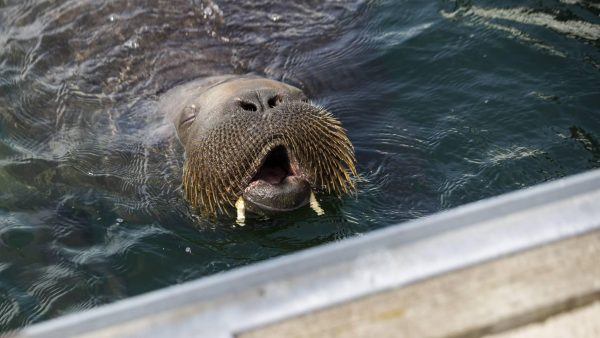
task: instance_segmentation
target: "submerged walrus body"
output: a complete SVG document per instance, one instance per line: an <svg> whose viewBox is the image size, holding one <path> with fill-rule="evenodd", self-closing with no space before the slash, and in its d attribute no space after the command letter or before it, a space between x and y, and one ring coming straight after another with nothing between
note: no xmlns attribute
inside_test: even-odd
<svg viewBox="0 0 600 338"><path fill-rule="evenodd" d="M240 197L248 209L263 212L295 210L311 202L311 193L328 192L336 194L351 190L354 161L352 148L338 122L326 111L309 103L300 89L267 78L283 79L301 86L308 95L319 95L332 86L319 73L319 68L327 66L328 53L319 49L340 37L339 28L347 18L361 17L361 1L332 1L257 2L184 0L164 1L122 1L63 0L28 3L26 15L12 17L9 9L1 21L7 35L4 57L8 88L0 99L6 112L2 117L3 136L10 140L0 151L20 159L2 168L10 173L2 191L31 206L29 197L35 195L41 205L72 198L87 207L89 199L107 204L97 210L113 210L121 219L169 222L176 218L188 219L188 204L200 215L230 214ZM39 30L28 30L37 14L40 21L32 26ZM250 73L265 76L225 75ZM23 61L31 62L31 66L23 67ZM181 200L180 185L186 200Z"/></svg>
<svg viewBox="0 0 600 338"><path fill-rule="evenodd" d="M314 196L314 191L339 194L348 192L354 188L351 176L356 174L353 148L338 120L323 108L311 104L300 89L280 82L256 76L241 76L228 75L211 77L190 82L175 88L162 95L160 102L160 111L171 120L177 131L177 135L185 150L185 159L182 182L185 198L200 214L224 214L237 202L238 210L245 205L251 210L260 213L292 211L307 205Z"/></svg>

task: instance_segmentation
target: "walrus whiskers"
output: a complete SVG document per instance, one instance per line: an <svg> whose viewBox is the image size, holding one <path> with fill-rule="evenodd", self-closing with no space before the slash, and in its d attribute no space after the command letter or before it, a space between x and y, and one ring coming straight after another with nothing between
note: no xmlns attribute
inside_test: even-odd
<svg viewBox="0 0 600 338"><path fill-rule="evenodd" d="M269 152L277 146L283 146L287 151L291 160L302 170L299 174L309 183L312 189L323 190L329 193L338 194L348 193L355 188L351 177L356 175L354 149L339 121L330 113L324 109L305 102L283 102L274 112L260 116L240 113L212 129L196 141L186 158L183 179L183 188L185 197L191 205L203 213L214 215L227 212L227 205L237 207L239 220L238 196L241 196ZM319 207L314 209L318 214L324 211Z"/></svg>

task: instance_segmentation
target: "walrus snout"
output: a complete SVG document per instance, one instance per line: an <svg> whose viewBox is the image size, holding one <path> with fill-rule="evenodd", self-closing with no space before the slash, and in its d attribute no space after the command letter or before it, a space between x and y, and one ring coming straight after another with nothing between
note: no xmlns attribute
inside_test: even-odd
<svg viewBox="0 0 600 338"><path fill-rule="evenodd" d="M266 157L251 181L244 190L243 195L244 200L248 203L249 209L256 211L271 212L279 212L295 210L308 204L311 190L310 184L302 177L297 173L298 169L294 170L286 149L282 145L272 149Z"/></svg>
<svg viewBox="0 0 600 338"><path fill-rule="evenodd" d="M262 213L294 210L309 204L319 215L324 213L319 206L315 193L341 194L351 192L354 188L352 177L356 175L354 152L352 145L339 121L324 108L310 102L301 90L281 82L253 76L241 77L231 75L216 77L183 85L166 93L161 102L161 109L173 112L171 117L177 129L177 134L185 150L185 159L182 178L182 188L185 199L200 213L212 215L227 214L235 205L239 221L243 223L245 208Z"/></svg>

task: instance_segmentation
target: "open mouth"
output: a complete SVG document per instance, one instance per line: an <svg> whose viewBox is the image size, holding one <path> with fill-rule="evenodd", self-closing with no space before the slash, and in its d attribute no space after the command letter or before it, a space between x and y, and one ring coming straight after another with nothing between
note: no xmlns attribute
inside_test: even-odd
<svg viewBox="0 0 600 338"><path fill-rule="evenodd" d="M311 190L310 185L307 181L295 172L287 149L283 146L276 146L267 155L254 176L248 185L244 190L243 195L244 200L248 202L250 209L261 212L277 212L294 210L304 206L308 203Z"/></svg>
<svg viewBox="0 0 600 338"><path fill-rule="evenodd" d="M250 185L258 181L263 181L273 185L282 183L285 178L289 176L294 176L290 163L290 161L287 150L284 146L277 146L269 152L263 163L251 181Z"/></svg>

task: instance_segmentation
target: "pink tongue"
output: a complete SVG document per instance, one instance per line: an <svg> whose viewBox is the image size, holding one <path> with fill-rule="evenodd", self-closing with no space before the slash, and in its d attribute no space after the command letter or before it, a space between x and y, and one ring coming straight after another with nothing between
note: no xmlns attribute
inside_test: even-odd
<svg viewBox="0 0 600 338"><path fill-rule="evenodd" d="M267 182L271 184L278 184L282 182L287 176L286 170L280 167L267 167L261 169L256 176L256 180L262 180Z"/></svg>

